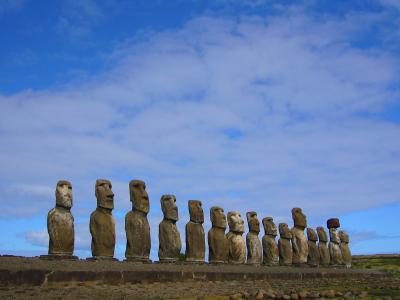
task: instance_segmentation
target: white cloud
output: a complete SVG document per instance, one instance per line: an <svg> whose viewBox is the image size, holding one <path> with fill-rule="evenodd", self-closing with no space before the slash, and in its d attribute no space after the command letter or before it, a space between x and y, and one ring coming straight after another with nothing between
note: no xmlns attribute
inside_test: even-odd
<svg viewBox="0 0 400 300"><path fill-rule="evenodd" d="M399 235L395 236L391 236L379 234L377 232L373 231L353 231L355 232L350 232L351 236L351 242L353 243L357 243L370 240L393 239L399 239L400 237Z"/></svg>
<svg viewBox="0 0 400 300"><path fill-rule="evenodd" d="M57 180L63 178L71 180L74 187L75 202L73 211L82 216L94 209L94 182L96 178L111 178L114 183L117 209L125 211L129 208L127 185L130 178L141 178L147 181L154 214L159 214L159 196L164 193L176 193L183 211L189 198L198 198L204 200L206 211L213 205L223 206L227 210L258 211L261 218L266 215L289 215L291 206L301 206L308 215L322 216L382 205L399 200L400 158L399 124L362 116L366 113L378 113L400 98L389 88L399 80L398 59L389 52L352 48L350 32L363 25L349 19L344 23L332 18L318 24L300 12L287 15L262 18L244 17L239 21L231 19L197 18L181 29L156 34L141 44L126 45L111 57L119 61L112 71L83 83L52 91L28 91L10 96L1 96L0 127L1 138L0 161L2 186L24 184L54 187ZM46 214L53 201L50 197L37 209L29 205L30 198L20 198L10 193L1 202L3 209L0 214L14 215L24 206L23 214L37 213Z"/></svg>
<svg viewBox="0 0 400 300"><path fill-rule="evenodd" d="M25 239L31 244L35 246L38 246L43 247L48 246L48 236L47 231L41 230L43 231L27 231L25 234Z"/></svg>
<svg viewBox="0 0 400 300"><path fill-rule="evenodd" d="M399 9L400 9L400 1L398 0L378 0L382 5L392 7Z"/></svg>

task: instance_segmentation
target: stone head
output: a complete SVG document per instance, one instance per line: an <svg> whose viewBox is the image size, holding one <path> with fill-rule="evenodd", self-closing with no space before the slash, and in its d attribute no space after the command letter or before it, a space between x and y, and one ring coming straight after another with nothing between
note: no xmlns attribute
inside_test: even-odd
<svg viewBox="0 0 400 300"><path fill-rule="evenodd" d="M246 214L249 230L250 232L254 232L258 234L260 231L260 223L257 217L257 213L253 211L249 212L246 213Z"/></svg>
<svg viewBox="0 0 400 300"><path fill-rule="evenodd" d="M100 207L111 210L114 208L114 194L112 191L112 185L110 181L105 179L100 179L96 180L95 190L95 194L97 199L97 206Z"/></svg>
<svg viewBox="0 0 400 300"><path fill-rule="evenodd" d="M131 180L129 184L130 196L130 200L132 204L133 209L140 211L146 214L148 214L149 210L149 198L146 189L146 185L144 181L138 180Z"/></svg>
<svg viewBox="0 0 400 300"><path fill-rule="evenodd" d="M176 197L173 195L162 195L161 199L160 199L162 211L164 215L164 219L171 220L175 222L178 221L178 208L176 204Z"/></svg>
<svg viewBox="0 0 400 300"><path fill-rule="evenodd" d="M278 236L277 235L277 228L274 222L272 217L265 217L262 222L263 222L264 230L266 235Z"/></svg>
<svg viewBox="0 0 400 300"><path fill-rule="evenodd" d="M309 241L318 241L318 238L317 234L313 228L307 228L307 236Z"/></svg>
<svg viewBox="0 0 400 300"><path fill-rule="evenodd" d="M330 240L331 242L339 244L340 242L340 240L338 232L336 228L330 228L329 230Z"/></svg>
<svg viewBox="0 0 400 300"><path fill-rule="evenodd" d="M73 201L72 186L70 182L65 180L61 180L57 182L55 194L56 200L56 206L63 207L67 209L71 208L73 204Z"/></svg>
<svg viewBox="0 0 400 300"><path fill-rule="evenodd" d="M227 225L225 213L223 208L216 206L214 206L210 208L210 217L212 225L212 227L226 229Z"/></svg>
<svg viewBox="0 0 400 300"><path fill-rule="evenodd" d="M327 225L328 229L333 228L339 228L340 226L340 222L338 218L332 218L327 220Z"/></svg>
<svg viewBox="0 0 400 300"><path fill-rule="evenodd" d="M292 233L288 226L288 224L284 223L279 223L279 233L281 238L286 239L292 239Z"/></svg>
<svg viewBox="0 0 400 300"><path fill-rule="evenodd" d="M244 222L242 218L240 213L236 211L232 211L234 212L228 212L228 216L227 217L228 221L229 229L231 232L242 233L244 233L245 229Z"/></svg>
<svg viewBox="0 0 400 300"><path fill-rule="evenodd" d="M345 244L349 243L349 234L348 236L347 232L343 231L339 231L339 236L341 244L342 243L347 243Z"/></svg>
<svg viewBox="0 0 400 300"><path fill-rule="evenodd" d="M190 221L194 222L195 223L203 224L204 222L204 214L202 206L202 202L198 200L189 200L188 203L189 212L190 216Z"/></svg>
<svg viewBox="0 0 400 300"><path fill-rule="evenodd" d="M325 227L320 226L318 228L317 226L317 231L318 237L320 242L328 242L328 237L326 232L324 228Z"/></svg>
<svg viewBox="0 0 400 300"><path fill-rule="evenodd" d="M292 212L292 216L295 228L296 227L301 228L304 230L307 226L307 221L306 217L303 213L301 208L295 207L297 208L293 208L291 212Z"/></svg>

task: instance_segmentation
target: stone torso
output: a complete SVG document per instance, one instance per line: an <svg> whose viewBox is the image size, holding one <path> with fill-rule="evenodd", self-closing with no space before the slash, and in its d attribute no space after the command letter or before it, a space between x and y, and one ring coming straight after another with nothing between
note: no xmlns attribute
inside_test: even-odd
<svg viewBox="0 0 400 300"><path fill-rule="evenodd" d="M352 263L352 257L350 249L348 243L341 243L340 246L342 257L343 262L347 268L350 268Z"/></svg>
<svg viewBox="0 0 400 300"><path fill-rule="evenodd" d="M329 245L329 249L331 260L330 264L333 265L342 265L343 263L342 255L340 247L340 242L339 235L336 228L332 228L329 230L330 240Z"/></svg>
<svg viewBox="0 0 400 300"><path fill-rule="evenodd" d="M147 215L139 211L134 210L128 213L125 218L125 226L127 241L125 256L130 259L144 260L148 260L150 252L151 247L150 228L148 220Z"/></svg>
<svg viewBox="0 0 400 300"><path fill-rule="evenodd" d="M208 234L209 256L209 262L214 263L224 263L228 262L229 246L229 244L225 234L225 229L214 227L213 227L209 230Z"/></svg>
<svg viewBox="0 0 400 300"><path fill-rule="evenodd" d="M272 266L273 265L277 265L279 262L279 253L278 246L275 239L275 236L269 235L265 235L262 240L263 246L263 264L266 265Z"/></svg>
<svg viewBox="0 0 400 300"><path fill-rule="evenodd" d="M261 264L262 254L262 250L261 243L257 234L253 232L249 232L246 236L247 252L247 263L250 264L260 265Z"/></svg>
<svg viewBox="0 0 400 300"><path fill-rule="evenodd" d="M329 250L331 259L330 264L333 265L342 265L343 263L342 255L339 243L329 242Z"/></svg>
<svg viewBox="0 0 400 300"><path fill-rule="evenodd" d="M49 236L49 254L54 255L72 255L74 248L74 219L72 215L69 210L59 207L55 207L49 211L47 220L47 224Z"/></svg>
<svg viewBox="0 0 400 300"><path fill-rule="evenodd" d="M320 257L319 250L316 241L312 241L308 240L308 256L307 263L311 266L317 266L319 265Z"/></svg>
<svg viewBox="0 0 400 300"><path fill-rule="evenodd" d="M245 242L241 234L237 234L233 232L228 232L227 237L229 245L229 251L228 262L230 263L237 264L241 264L245 263L246 257L246 247Z"/></svg>
<svg viewBox="0 0 400 300"><path fill-rule="evenodd" d="M205 259L205 233L202 224L197 223L190 221L186 224L185 230L186 238L186 261L198 261L203 262Z"/></svg>
<svg viewBox="0 0 400 300"><path fill-rule="evenodd" d="M293 255L293 251L291 241L288 239L280 238L278 242L279 256L279 264L282 265L291 265L292 263Z"/></svg>
<svg viewBox="0 0 400 300"><path fill-rule="evenodd" d="M158 255L160 260L169 260L174 261L179 259L179 255L181 250L181 245L180 234L175 223L169 220L164 219L159 225L159 248Z"/></svg>
<svg viewBox="0 0 400 300"><path fill-rule="evenodd" d="M302 229L298 227L294 227L292 228L293 240L293 246L292 244L293 250L293 264L305 264L307 263L308 251L308 240L304 233L304 229Z"/></svg>
<svg viewBox="0 0 400 300"><path fill-rule="evenodd" d="M102 210L97 209L91 214L90 221L90 232L92 236L92 245L91 243L92 253L93 257L114 257L115 239L115 221L113 215Z"/></svg>
<svg viewBox="0 0 400 300"><path fill-rule="evenodd" d="M330 264L330 256L327 244L326 242L320 242L319 241L318 246L320 257L320 265L326 266Z"/></svg>

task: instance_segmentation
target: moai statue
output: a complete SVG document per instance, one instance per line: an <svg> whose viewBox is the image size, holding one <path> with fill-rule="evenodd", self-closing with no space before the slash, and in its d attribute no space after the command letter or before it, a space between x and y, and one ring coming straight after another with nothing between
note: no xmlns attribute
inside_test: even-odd
<svg viewBox="0 0 400 300"><path fill-rule="evenodd" d="M73 256L74 244L74 219L70 211L72 206L73 201L72 186L70 182L65 180L61 180L57 182L55 194L56 200L56 206L49 211L47 218L47 226L49 237L49 244L48 255L56 258L78 258Z"/></svg>
<svg viewBox="0 0 400 300"><path fill-rule="evenodd" d="M318 266L320 261L320 257L319 250L317 244L318 238L317 234L314 229L311 228L307 228L308 246L308 257L307 262L309 266L316 267Z"/></svg>
<svg viewBox="0 0 400 300"><path fill-rule="evenodd" d="M223 208L216 206L210 208L210 216L212 227L208 232L209 258L209 263L215 264L226 263L228 262L229 249L229 245L228 240L225 235L225 231L227 226L226 217Z"/></svg>
<svg viewBox="0 0 400 300"><path fill-rule="evenodd" d="M349 235L344 231L339 231L340 245L340 247L342 255L343 262L346 267L347 268L351 268L352 262L352 255L349 246Z"/></svg>
<svg viewBox="0 0 400 300"><path fill-rule="evenodd" d="M149 212L149 198L146 189L145 182L140 180L131 180L129 184L130 200L132 203L132 210L125 215L125 228L127 240L125 255L127 261L141 262L145 263L150 261L149 256L151 247L150 228L147 216Z"/></svg>
<svg viewBox="0 0 400 300"><path fill-rule="evenodd" d="M258 236L260 231L260 223L257 217L257 213L252 211L253 212L247 212L246 214L249 230L246 236L247 254L247 264L256 265L260 265L262 257L262 249L260 240Z"/></svg>
<svg viewBox="0 0 400 300"><path fill-rule="evenodd" d="M279 257L279 264L284 266L288 266L292 265L293 252L291 240L292 240L292 233L287 224L285 223L280 223L279 226L279 231L280 237L278 241Z"/></svg>
<svg viewBox="0 0 400 300"><path fill-rule="evenodd" d="M233 211L235 212L228 212L228 219L229 231L226 235L229 243L229 251L228 262L231 264L241 264L245 263L246 257L246 247L245 242L242 236L244 232L244 222L239 212Z"/></svg>
<svg viewBox="0 0 400 300"><path fill-rule="evenodd" d="M100 179L96 180L95 193L97 200L97 207L90 217L90 231L92 238L91 248L93 259L112 259L114 255L115 243L115 221L112 212L114 205L114 195L112 191L112 183L108 180Z"/></svg>
<svg viewBox="0 0 400 300"><path fill-rule="evenodd" d="M277 228L274 222L272 217L266 217L262 220L264 228L265 234L262 239L263 251L263 264L269 266L275 266L279 264L279 253L278 246L275 239L277 235Z"/></svg>
<svg viewBox="0 0 400 300"><path fill-rule="evenodd" d="M340 240L339 235L337 230L340 226L340 224L339 219L335 218L334 218L327 220L327 226L329 230L330 241L329 244L329 251L331 259L330 264L333 266L339 266L343 265L342 252L341 254L340 244Z"/></svg>
<svg viewBox="0 0 400 300"><path fill-rule="evenodd" d="M307 263L308 251L308 241L305 235L304 230L307 226L307 220L301 209L302 208L292 208L292 216L294 223L294 227L292 228L292 232L293 262L291 262L295 265L302 265Z"/></svg>
<svg viewBox="0 0 400 300"><path fill-rule="evenodd" d="M174 262L178 261L181 249L181 245L180 234L176 225L176 223L178 220L178 208L176 205L176 197L173 195L163 195L160 201L162 210L164 217L162 221L159 225L159 249L158 254L160 262Z"/></svg>
<svg viewBox="0 0 400 300"><path fill-rule="evenodd" d="M323 227L319 226L321 227L317 227L317 232L319 240L318 247L320 255L320 265L323 266L328 266L330 263L330 255L327 244L328 243L328 239L327 234Z"/></svg>
<svg viewBox="0 0 400 300"><path fill-rule="evenodd" d="M205 259L205 234L203 226L204 220L204 213L202 207L202 202L197 200L189 200L188 205L190 217L190 221L186 225L185 229L186 237L186 261L191 262L204 263Z"/></svg>

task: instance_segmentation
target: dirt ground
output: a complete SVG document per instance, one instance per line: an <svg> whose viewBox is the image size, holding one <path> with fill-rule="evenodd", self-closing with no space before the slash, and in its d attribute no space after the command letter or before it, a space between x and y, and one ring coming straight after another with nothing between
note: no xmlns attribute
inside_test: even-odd
<svg viewBox="0 0 400 300"><path fill-rule="evenodd" d="M400 299L400 280L395 272L391 275L379 277L373 276L368 276L321 278L288 278L265 280L239 280L213 281L191 280L176 282L169 282L106 284L94 281L86 282L64 282L52 283L46 282L40 285L19 284L15 285L11 284L0 286L0 299L210 299L229 299L233 295L241 295L241 299L270 299L266 294L262 295L261 291L273 291L275 299L283 299L284 295L293 299L307 292L311 299L323 296L326 291L335 291L336 299L354 299L358 298L371 299ZM105 262L97 263L78 261L73 262L65 261L44 261L36 259L18 258L4 258L0 259L0 269L6 269L15 271L37 269L46 269L68 271L86 270L99 271L117 271L122 269L139 270L152 270L156 271L169 270L212 270L216 272L228 272L232 273L244 271L265 272L266 269L246 266L216 266L168 265L153 264L149 265L134 265L121 262ZM355 267L361 270L352 270L349 272L370 272L375 269L386 270L397 269L399 261L388 258L384 259L374 257L367 259L363 258L361 262L356 258ZM318 272L322 269L278 268L268 270L277 273ZM323 269L324 272L335 272L335 270Z"/></svg>

